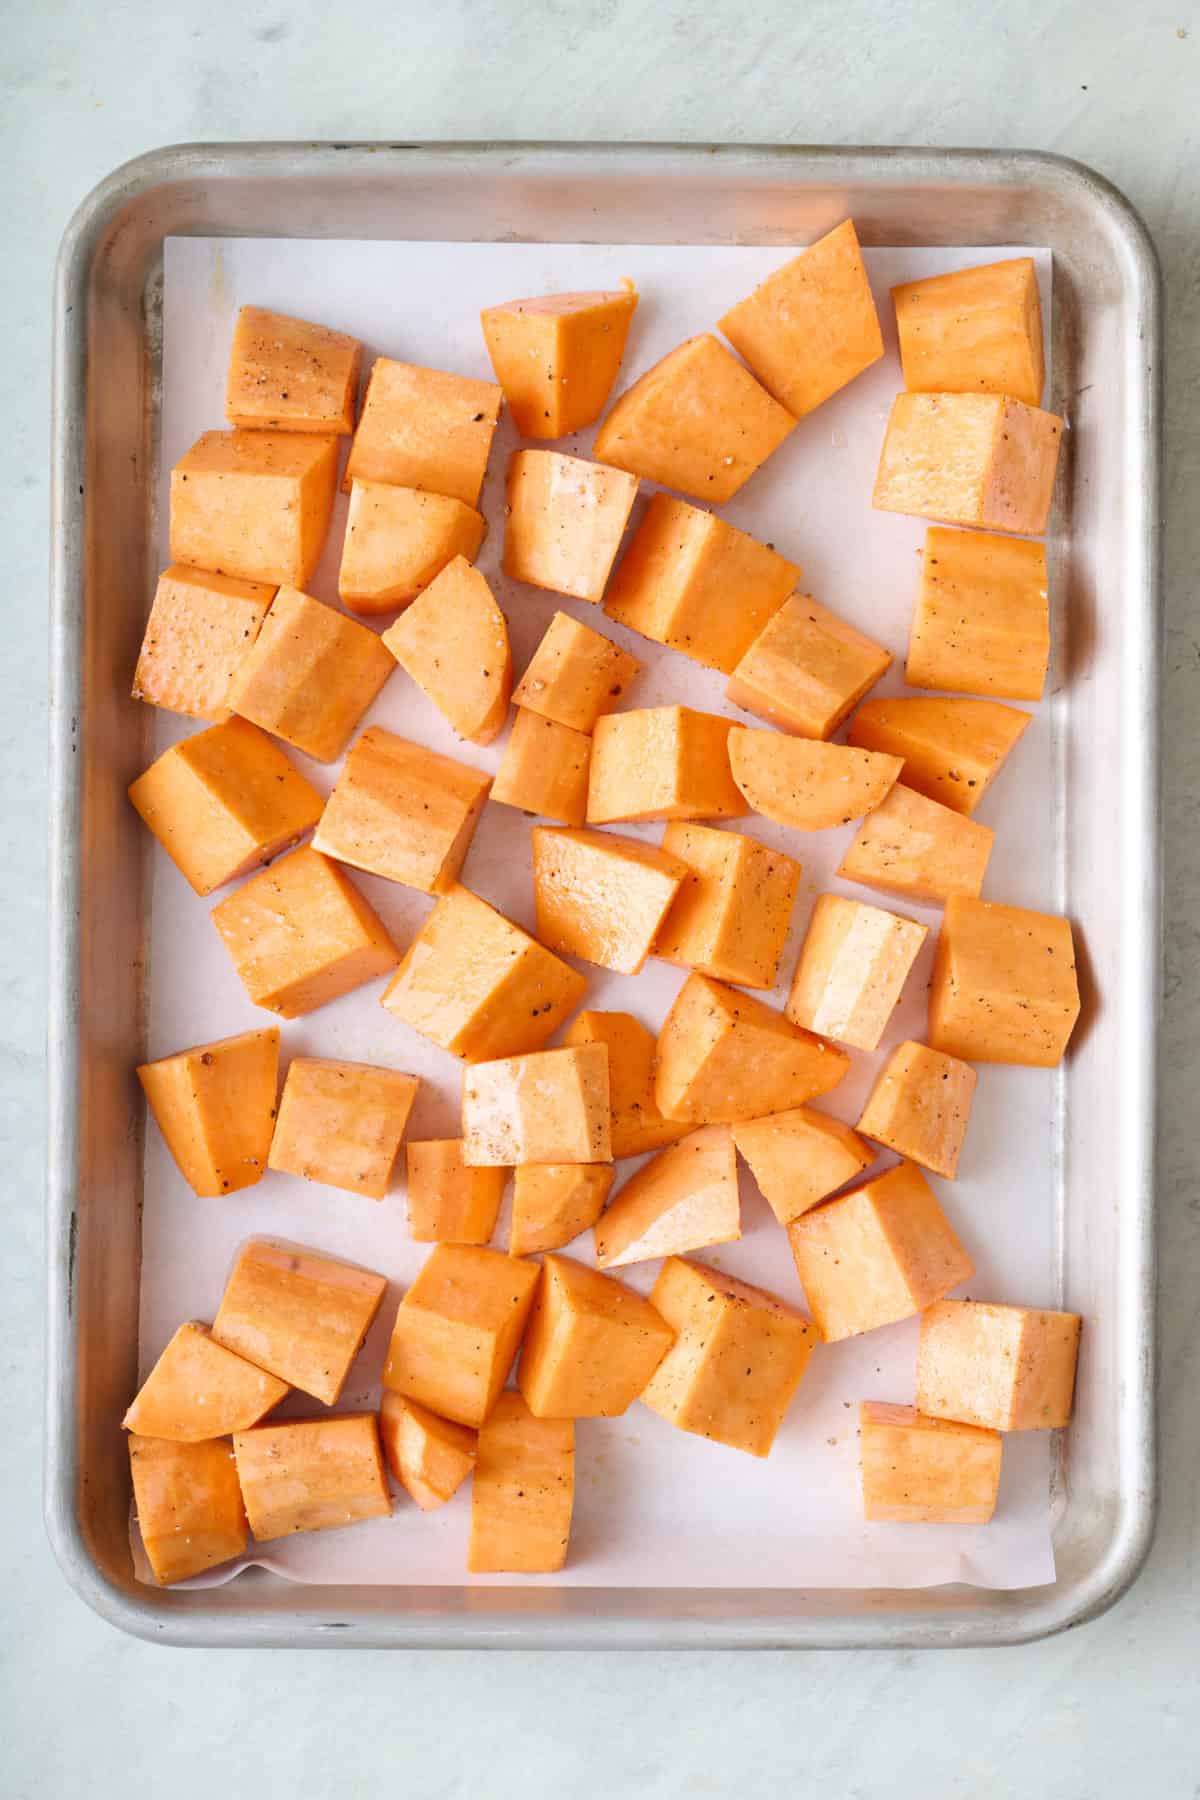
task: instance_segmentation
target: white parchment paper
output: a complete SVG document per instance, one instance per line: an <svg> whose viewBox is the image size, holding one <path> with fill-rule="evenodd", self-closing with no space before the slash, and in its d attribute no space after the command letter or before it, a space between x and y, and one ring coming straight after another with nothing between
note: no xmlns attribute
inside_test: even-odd
<svg viewBox="0 0 1200 1800"><path fill-rule="evenodd" d="M1044 1433L1008 1436L998 1514L987 1527L863 1524L858 1493L856 1411L859 1399L912 1400L917 1326L913 1320L817 1351L768 1461L680 1433L637 1403L619 1420L579 1422L575 1520L568 1568L558 1577L467 1577L468 1491L430 1516L399 1494L392 1518L263 1546L251 1558L299 1581L407 1584L548 1580L585 1586L904 1587L959 1581L1000 1588L1051 1582L1049 1455ZM202 430L221 426L225 368L236 309L249 302L310 318L361 336L369 352L491 378L477 317L481 306L516 296L636 281L641 294L619 386L716 318L791 252L753 248L173 239L166 244L160 536L165 565L167 471ZM891 648L898 661L877 692L899 691L923 524L871 510L870 492L889 404L901 381L887 288L898 280L1015 254L992 249L882 249L866 253L889 345L885 359L808 418L723 513L802 565L806 590ZM212 1320L235 1248L251 1233L282 1235L385 1272L393 1286L338 1409L371 1407L396 1303L428 1252L407 1238L402 1180L383 1203L277 1174L225 1200L193 1197L152 1124L147 1128L141 1328L143 1374L182 1318ZM1058 1086L1054 1074L1032 1069L982 1068L959 1180L933 1184L976 1263L973 1296L1052 1306ZM249 1002L200 901L162 852L153 856L149 1004L150 1057L271 1021ZM624 641L646 665L626 704L677 701L743 718L723 700L723 678L611 624L598 609L508 581L500 572L505 464L517 439L506 416L498 429L482 503L492 528L479 560L507 615L519 672L558 607ZM390 1064L423 1077L409 1136L456 1135L461 1066L381 1010L378 982L283 1028L283 1059L305 1053ZM1048 716L1037 716L977 816L998 832L985 895L1020 904L1050 906L1054 890L1054 747ZM487 806L462 879L511 917L533 928L528 820L509 807ZM815 896L832 887L937 925L938 913L840 884L832 874L854 827L805 837L756 819L732 823L799 857L804 872L776 1003L781 1004ZM745 1176L742 1240L707 1259L798 1302L802 1296L783 1232ZM462 746L422 694L398 669L367 718L477 766L494 770L504 745ZM823 1105L852 1123L880 1064L895 1042L924 1033L928 943L877 1055L854 1054L853 1072ZM634 980L591 969L586 1006L629 1009L656 1029L684 975L653 960ZM404 948L432 903L415 891L354 875ZM334 603L345 503L341 498L314 593ZM193 722L157 713L155 753L195 728ZM327 791L336 772L296 756L308 776ZM1048 320L1050 253L1037 256ZM318 1404L293 1395L283 1412L315 1413ZM629 1275L645 1291L658 1268L653 1263ZM560 447L587 454L591 431ZM572 1251L591 1261L590 1237Z"/></svg>

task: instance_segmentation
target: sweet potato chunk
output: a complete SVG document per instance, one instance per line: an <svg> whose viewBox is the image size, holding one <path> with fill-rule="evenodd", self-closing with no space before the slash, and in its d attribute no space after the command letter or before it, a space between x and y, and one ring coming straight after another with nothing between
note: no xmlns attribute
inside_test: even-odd
<svg viewBox="0 0 1200 1800"><path fill-rule="evenodd" d="M1029 713L990 700L940 696L869 699L859 709L852 720L847 740L856 747L903 757L903 786L966 816L971 816L1005 760L1031 722Z"/></svg>
<svg viewBox="0 0 1200 1800"><path fill-rule="evenodd" d="M681 860L689 870L658 932L652 951L657 957L731 983L764 990L775 985L801 872L799 863L745 835L686 821L670 821L662 839L663 851Z"/></svg>
<svg viewBox="0 0 1200 1800"><path fill-rule="evenodd" d="M302 1531L326 1530L391 1514L392 1504L385 1477L375 1414L360 1413L260 1426L233 1436L237 1473L252 1531L260 1543Z"/></svg>
<svg viewBox="0 0 1200 1800"><path fill-rule="evenodd" d="M135 1508L143 1546L157 1583L164 1586L190 1578L244 1553L248 1540L247 1520L229 1439L187 1443L157 1439L131 1433L128 1439Z"/></svg>
<svg viewBox="0 0 1200 1800"><path fill-rule="evenodd" d="M610 617L647 637L684 653L707 666L730 673L793 590L802 572L798 566L713 514L661 493L655 494L611 581L604 605Z"/></svg>
<svg viewBox="0 0 1200 1800"><path fill-rule="evenodd" d="M925 926L861 902L828 894L818 897L796 969L785 1013L795 1024L867 1051L876 1049L927 934Z"/></svg>
<svg viewBox="0 0 1200 1800"><path fill-rule="evenodd" d="M886 1147L946 1178L955 1178L977 1079L976 1072L969 1064L910 1040L895 1048L881 1072L858 1121L858 1129Z"/></svg>
<svg viewBox="0 0 1200 1800"><path fill-rule="evenodd" d="M469 1166L510 1166L526 1163L610 1162L611 1148L607 1046L598 1043L476 1063L466 1070L463 1087L463 1158Z"/></svg>
<svg viewBox="0 0 1200 1800"><path fill-rule="evenodd" d="M874 1160L873 1152L854 1131L840 1121L804 1106L758 1119L739 1122L732 1127L733 1140L780 1224L786 1225L858 1175Z"/></svg>
<svg viewBox="0 0 1200 1800"><path fill-rule="evenodd" d="M252 1002L285 1018L294 1018L323 1006L394 968L400 956L377 915L337 864L306 845L247 882L214 907L211 917Z"/></svg>
<svg viewBox="0 0 1200 1800"><path fill-rule="evenodd" d="M877 1521L984 1524L992 1517L997 1499L1003 1442L998 1432L928 1417L911 1406L865 1401L859 1407L860 1452L864 1519Z"/></svg>
<svg viewBox="0 0 1200 1800"><path fill-rule="evenodd" d="M651 368L618 398L597 432L593 453L601 461L713 505L728 501L794 429L796 421L710 333L686 340Z"/></svg>
<svg viewBox="0 0 1200 1800"><path fill-rule="evenodd" d="M735 726L729 733L729 758L734 780L751 808L777 823L807 832L841 826L879 806L898 778L902 765L900 758L807 739Z"/></svg>
<svg viewBox="0 0 1200 1800"><path fill-rule="evenodd" d="M492 742L507 719L512 672L512 664L506 620L484 576L460 555L447 564L408 610L383 635L383 641L404 670L423 689L461 738L482 745Z"/></svg>
<svg viewBox="0 0 1200 1800"><path fill-rule="evenodd" d="M131 697L165 709L219 723L232 716L228 698L232 680L257 637L276 590L273 585L233 578L173 564L160 575L135 671Z"/></svg>
<svg viewBox="0 0 1200 1800"><path fill-rule="evenodd" d="M362 352L360 341L344 333L254 306L243 306L238 313L227 379L225 409L227 421L236 428L350 435L353 431Z"/></svg>
<svg viewBox="0 0 1200 1800"><path fill-rule="evenodd" d="M207 1325L188 1321L177 1329L143 1383L121 1422L125 1429L144 1437L190 1443L223 1437L256 1424L289 1393L287 1383L258 1368L213 1339Z"/></svg>
<svg viewBox="0 0 1200 1800"><path fill-rule="evenodd" d="M514 692L514 703L577 732L590 733L601 714L613 711L641 669L639 661L608 638L559 611L554 616Z"/></svg>
<svg viewBox="0 0 1200 1800"><path fill-rule="evenodd" d="M245 580L304 588L316 570L330 524L336 480L337 446L336 437L256 430L204 433L172 470L170 489L170 553L172 561Z"/></svg>
<svg viewBox="0 0 1200 1800"><path fill-rule="evenodd" d="M518 1392L501 1393L489 1418L480 1430L476 1466L472 1486L472 1514L467 1566L470 1572L552 1573L562 1568L566 1559L574 1497L574 1421L535 1418Z"/></svg>
<svg viewBox="0 0 1200 1800"><path fill-rule="evenodd" d="M627 975L640 972L660 927L686 875L687 864L665 850L642 841L598 830L534 828L532 833L534 890L538 936L552 949Z"/></svg>
<svg viewBox="0 0 1200 1800"><path fill-rule="evenodd" d="M774 272L718 322L721 330L774 398L799 420L881 358L885 347L853 220L848 218Z"/></svg>
<svg viewBox="0 0 1200 1800"><path fill-rule="evenodd" d="M1071 925L1068 919L955 895L947 901L936 948L930 993L928 1038L932 1048L971 1062L994 1062L1056 1066L1061 1060L1081 1010Z"/></svg>
<svg viewBox="0 0 1200 1800"><path fill-rule="evenodd" d="M413 1141L407 1145L407 1207L410 1236L417 1242L443 1242L487 1245L493 1236L508 1175L508 1169L467 1167L462 1158L462 1139Z"/></svg>
<svg viewBox="0 0 1200 1800"><path fill-rule="evenodd" d="M430 894L442 895L455 885L491 785L487 774L378 727L370 727L361 735L346 758L313 838L314 847L339 861Z"/></svg>
<svg viewBox="0 0 1200 1800"><path fill-rule="evenodd" d="M294 1057L289 1065L269 1157L269 1167L378 1200L385 1198L419 1084L418 1078L389 1068L318 1058Z"/></svg>
<svg viewBox="0 0 1200 1800"><path fill-rule="evenodd" d="M642 1390L673 1341L673 1331L648 1301L621 1283L565 1257L550 1255L545 1260L519 1362L517 1385L536 1418L610 1417L622 1415Z"/></svg>
<svg viewBox="0 0 1200 1800"><path fill-rule="evenodd" d="M694 972L682 986L661 1029L657 1048L656 1101L664 1116L700 1123L734 1122L792 1108L833 1089L849 1067L849 1057L761 1002Z"/></svg>
<svg viewBox="0 0 1200 1800"><path fill-rule="evenodd" d="M1007 394L1035 408L1040 402L1044 385L1043 330L1035 262L1031 257L1020 257L907 282L892 288L905 384L909 391Z"/></svg>
<svg viewBox="0 0 1200 1800"><path fill-rule="evenodd" d="M583 1011L572 1022L562 1039L565 1047L599 1042L608 1045L612 1152L615 1159L633 1157L658 1148L687 1134L691 1127L687 1122L663 1119L654 1096L654 1063L656 1044L653 1034L634 1016L621 1012Z"/></svg>
<svg viewBox="0 0 1200 1800"><path fill-rule="evenodd" d="M449 1501L473 1469L476 1455L476 1433L466 1427L444 1419L404 1395L386 1390L382 1396L379 1415L379 1430L384 1456L390 1472L423 1512L434 1510Z"/></svg>
<svg viewBox="0 0 1200 1800"><path fill-rule="evenodd" d="M913 687L954 689L987 697L1039 700L1043 692L1050 650L1048 583L1045 546L991 533L955 531L932 527L926 533L919 586L910 635L905 679Z"/></svg>
<svg viewBox="0 0 1200 1800"><path fill-rule="evenodd" d="M545 450L519 450L510 459L507 482L507 506L503 567L508 577L586 601L600 603L637 491L636 477L599 464Z"/></svg>
<svg viewBox="0 0 1200 1800"><path fill-rule="evenodd" d="M826 1341L841 1340L914 1315L972 1276L974 1268L920 1171L912 1163L905 1162L798 1216L787 1228L796 1267L818 1329Z"/></svg>
<svg viewBox="0 0 1200 1800"><path fill-rule="evenodd" d="M482 310L481 325L493 368L518 431L526 438L551 439L569 435L595 422L605 405L619 369L638 296L631 287L615 291L573 292L516 300Z"/></svg>
<svg viewBox="0 0 1200 1800"><path fill-rule="evenodd" d="M985 826L898 783L861 824L837 871L843 879L913 899L943 902L953 893L979 895L995 835Z"/></svg>
<svg viewBox="0 0 1200 1800"><path fill-rule="evenodd" d="M211 1329L215 1341L327 1405L335 1404L387 1289L386 1277L311 1250L262 1239L250 1239L238 1253Z"/></svg>
<svg viewBox="0 0 1200 1800"><path fill-rule="evenodd" d="M742 655L727 683L726 694L731 702L781 729L806 737L827 739L866 692L880 678L893 660L889 652L804 594L791 596Z"/></svg>
<svg viewBox="0 0 1200 1800"><path fill-rule="evenodd" d="M526 1255L561 1248L593 1226L601 1214L615 1175L611 1164L584 1164L522 1165L515 1170L509 1247L510 1255Z"/></svg>
<svg viewBox="0 0 1200 1800"><path fill-rule="evenodd" d="M490 798L529 813L563 821L566 825L581 826L586 816L592 740L588 735L518 706Z"/></svg>
<svg viewBox="0 0 1200 1800"><path fill-rule="evenodd" d="M462 885L456 884L442 897L427 918L382 997L382 1004L397 1018L453 1054L475 1062L539 1049L584 996L587 979Z"/></svg>
<svg viewBox="0 0 1200 1800"><path fill-rule="evenodd" d="M188 1049L138 1067L138 1077L153 1115L182 1174L197 1195L210 1198L257 1184L265 1172L275 1113L278 1078L279 1032L273 1028L253 1031Z"/></svg>
<svg viewBox="0 0 1200 1800"><path fill-rule="evenodd" d="M131 803L197 894L204 895L270 861L316 826L325 800L265 734L241 718L231 717L168 748L128 789Z"/></svg>
<svg viewBox="0 0 1200 1800"><path fill-rule="evenodd" d="M1043 534L1047 524L1063 426L1062 419L1012 398L988 394L948 393L900 393L894 401L875 482L873 504L877 509L926 517L945 523L1032 536Z"/></svg>
<svg viewBox="0 0 1200 1800"><path fill-rule="evenodd" d="M809 1318L772 1294L705 1265L671 1257L665 1262L651 1295L651 1303L678 1335L640 1397L646 1405L680 1429L762 1458L768 1455L818 1339Z"/></svg>
<svg viewBox="0 0 1200 1800"><path fill-rule="evenodd" d="M362 616L389 613L408 606L447 566L459 559L469 563L478 553L487 529L482 514L455 498L380 482L356 480L351 483L348 517L338 578L338 594L347 609Z"/></svg>
<svg viewBox="0 0 1200 1800"><path fill-rule="evenodd" d="M917 1364L917 1405L925 1414L1001 1431L1064 1428L1070 1420L1081 1319L1077 1314L979 1302L940 1300L923 1314Z"/></svg>
<svg viewBox="0 0 1200 1800"><path fill-rule="evenodd" d="M495 384L380 357L372 365L362 412L347 464L346 485L359 481L391 484L458 499L470 508L477 506L500 408L502 390Z"/></svg>
<svg viewBox="0 0 1200 1800"><path fill-rule="evenodd" d="M399 1306L382 1376L383 1386L421 1402L443 1417L474 1428L481 1426L496 1403L518 1349L540 1271L538 1265L481 1247L440 1243L432 1252Z"/></svg>
<svg viewBox="0 0 1200 1800"><path fill-rule="evenodd" d="M602 1270L736 1240L741 1234L738 1184L733 1141L727 1125L706 1125L661 1151L629 1178L597 1223L595 1230L596 1261Z"/></svg>
<svg viewBox="0 0 1200 1800"><path fill-rule="evenodd" d="M281 588L254 644L240 665L229 689L228 701L233 711L316 759L328 763L341 755L354 729L395 668L395 662L373 632L297 590Z"/></svg>
<svg viewBox="0 0 1200 1800"><path fill-rule="evenodd" d="M675 704L602 716L595 725L588 795L588 822L595 824L662 819L742 816L747 808L730 772L728 746L732 721Z"/></svg>

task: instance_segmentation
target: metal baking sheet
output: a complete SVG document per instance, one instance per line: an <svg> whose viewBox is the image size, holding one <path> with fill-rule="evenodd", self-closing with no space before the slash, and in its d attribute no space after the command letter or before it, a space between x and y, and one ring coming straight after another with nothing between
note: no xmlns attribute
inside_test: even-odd
<svg viewBox="0 0 1200 1800"><path fill-rule="evenodd" d="M1153 764L1156 276L1138 225L1103 183L1049 159L784 152L280 149L166 152L89 202L64 250L59 402L60 508L56 527L59 676L75 693L76 738L61 737L56 943L68 949L56 1023L55 1166L51 1199L52 1337L49 1511L52 1532L73 1578L110 1617L144 1633L197 1642L817 1643L990 1641L1034 1634L1087 1615L1133 1576L1152 1519L1148 1125L1153 1072L1156 834ZM155 336L158 260L166 234L675 243L784 244L806 240L851 210L867 243L1050 243L1056 259L1053 405L1069 414L1073 454L1054 526L1061 690L1051 704L1060 765L1047 776L1046 808L1057 824L1061 903L1085 921L1093 992L1078 1047L1061 1075L1062 1152L1054 1183L1059 1212L1057 1300L1089 1315L1078 1415L1055 1472L1057 1581L1049 1588L984 1593L950 1585L914 1594L899 1589L486 1587L295 1589L257 1570L222 1589L164 1595L134 1588L112 1524L126 1493L116 1422L134 1376L137 1264L138 1114L128 1075L140 1047L142 848L121 813L120 792L149 750L120 699L154 572L149 549L159 366Z"/></svg>

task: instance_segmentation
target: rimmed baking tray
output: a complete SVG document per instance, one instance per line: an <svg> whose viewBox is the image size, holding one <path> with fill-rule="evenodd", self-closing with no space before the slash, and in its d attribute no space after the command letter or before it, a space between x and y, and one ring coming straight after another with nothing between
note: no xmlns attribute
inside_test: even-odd
<svg viewBox="0 0 1200 1800"><path fill-rule="evenodd" d="M57 282L53 490L49 1310L46 1501L49 1532L68 1579L110 1622L149 1638L192 1644L833 1647L1015 1643L1079 1622L1111 1604L1138 1572L1154 1519L1153 1120L1159 967L1158 650L1160 284L1153 250L1135 213L1098 175L1052 156L1001 152L608 146L300 145L169 148L118 170L84 202L64 237ZM1045 244L1055 257L1053 405L1072 427L1052 543L1062 620L1061 769L1055 792L1066 909L1086 918L1085 1021L1060 1076L1063 1158L1057 1178L1060 1300L1090 1322L1074 1424L1054 1460L1056 1583L1035 1589L819 1590L298 1587L257 1569L220 1588L160 1593L135 1582L129 1554L127 1469L118 1423L136 1377L142 1117L129 1076L142 1044L142 846L122 790L146 758L148 721L131 721L124 695L140 635L149 568L160 367L158 325L163 240L169 235L776 244L807 241L850 212L869 244Z"/></svg>

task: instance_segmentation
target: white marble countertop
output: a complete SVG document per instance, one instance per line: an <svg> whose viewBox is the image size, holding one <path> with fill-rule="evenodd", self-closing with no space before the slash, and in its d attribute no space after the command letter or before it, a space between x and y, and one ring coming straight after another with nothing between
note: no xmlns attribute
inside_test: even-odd
<svg viewBox="0 0 1200 1800"><path fill-rule="evenodd" d="M1193 723L1200 714L1200 424L1200 10L1195 1L1024 0L968 10L957 0L586 0L347 0L209 1L201 8L134 0L109 8L59 0L8 14L0 80L0 142L9 193L0 390L5 616L0 772L8 928L0 939L0 1156L7 1171L8 1235L0 1270L4 1434L0 1440L0 1760L11 1800L103 1800L147 1779L177 1800L252 1792L257 1800L396 1792L417 1797L663 1796L821 1791L832 1799L1022 1796L1024 1800L1193 1800L1200 1792L1200 1587L1198 1567L1200 1195L1194 1114L1200 1071L1200 755ZM1007 1651L821 1655L542 1655L170 1652L121 1637L86 1610L58 1575L42 1532L38 1483L41 1390L46 496L50 271L58 239L73 205L116 163L171 140L289 138L614 138L1021 146L1051 149L1097 166L1140 208L1160 248L1168 284L1166 753L1167 949L1161 1145L1162 1503L1157 1543L1137 1586L1100 1621L1040 1645Z"/></svg>

